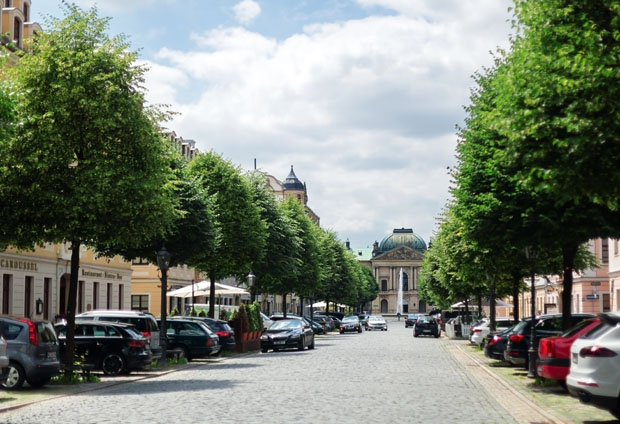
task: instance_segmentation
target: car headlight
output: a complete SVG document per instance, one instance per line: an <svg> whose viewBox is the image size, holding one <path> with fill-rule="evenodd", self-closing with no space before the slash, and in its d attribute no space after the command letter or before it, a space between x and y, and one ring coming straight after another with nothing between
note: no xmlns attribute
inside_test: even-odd
<svg viewBox="0 0 620 424"><path fill-rule="evenodd" d="M268 339L268 337L266 335L262 335L264 336L261 336L260 340L263 341L267 341Z"/></svg>

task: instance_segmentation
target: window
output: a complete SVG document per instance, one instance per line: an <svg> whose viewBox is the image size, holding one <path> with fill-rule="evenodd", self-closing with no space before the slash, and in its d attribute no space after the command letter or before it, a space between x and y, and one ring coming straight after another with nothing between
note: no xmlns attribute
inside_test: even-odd
<svg viewBox="0 0 620 424"><path fill-rule="evenodd" d="M149 265L149 264L148 260L141 258L137 258L132 261L132 265Z"/></svg>
<svg viewBox="0 0 620 424"><path fill-rule="evenodd" d="M112 285L113 284L109 283L107 285L107 292L106 305L107 309L111 309L112 307Z"/></svg>
<svg viewBox="0 0 620 424"><path fill-rule="evenodd" d="M148 295L131 295L131 309L133 310L144 311L148 311Z"/></svg>
<svg viewBox="0 0 620 424"><path fill-rule="evenodd" d="M6 274L3 275L2 298L2 314L9 315L10 313L10 297L11 289L12 275Z"/></svg>
<svg viewBox="0 0 620 424"><path fill-rule="evenodd" d="M93 285L93 308L94 310L98 309L99 305L99 284L98 282L94 282Z"/></svg>
<svg viewBox="0 0 620 424"><path fill-rule="evenodd" d="M381 280L381 291L386 291L388 290L387 285L387 280Z"/></svg>
<svg viewBox="0 0 620 424"><path fill-rule="evenodd" d="M33 283L34 277L30 276L25 277L24 300L24 317L31 317L32 311L32 306L31 308L32 303L33 289Z"/></svg>
<svg viewBox="0 0 620 424"><path fill-rule="evenodd" d="M601 240L602 242L602 251L601 253L602 257L601 259L603 264L608 264L609 262L609 244L608 246L609 239L605 238Z"/></svg>
<svg viewBox="0 0 620 424"><path fill-rule="evenodd" d="M43 317L45 320L49 320L50 316L51 296L51 278L44 278L44 297L43 302L44 300L43 309Z"/></svg>
<svg viewBox="0 0 620 424"><path fill-rule="evenodd" d="M4 7L9 8L11 7L11 0L5 0L4 3Z"/></svg>
<svg viewBox="0 0 620 424"><path fill-rule="evenodd" d="M29 5L28 3L24 3L23 6L23 11L25 22L29 22L30 21L29 14Z"/></svg>
<svg viewBox="0 0 620 424"><path fill-rule="evenodd" d="M19 46L21 46L21 21L16 17L14 20L14 22L13 41Z"/></svg>
<svg viewBox="0 0 620 424"><path fill-rule="evenodd" d="M409 290L408 285L408 274L403 272L403 285L402 289L403 291L407 291Z"/></svg>
<svg viewBox="0 0 620 424"><path fill-rule="evenodd" d="M124 299L124 287L121 283L119 286L118 297L118 309L121 310L123 309Z"/></svg>
<svg viewBox="0 0 620 424"><path fill-rule="evenodd" d="M618 247L619 242L618 239L614 239L614 255L617 256L619 252L617 251L619 250Z"/></svg>
<svg viewBox="0 0 620 424"><path fill-rule="evenodd" d="M84 281L79 280L81 281L78 281L78 313L79 313L83 312L84 298Z"/></svg>

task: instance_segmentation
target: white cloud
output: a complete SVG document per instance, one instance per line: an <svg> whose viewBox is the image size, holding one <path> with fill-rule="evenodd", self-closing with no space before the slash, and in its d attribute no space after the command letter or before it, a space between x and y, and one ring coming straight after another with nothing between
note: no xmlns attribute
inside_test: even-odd
<svg viewBox="0 0 620 424"><path fill-rule="evenodd" d="M411 226L428 241L435 224L435 218L447 200L449 180L446 167L454 164L455 127L464 117L462 106L467 103L472 73L491 62L489 51L500 45L506 46L509 30L506 8L474 6L473 0L463 1L473 8L467 14L457 1L448 1L455 9L431 1L357 0L364 5L391 5L399 14L332 23L317 23L283 40L272 39L240 27L220 28L191 36L197 47L187 50L161 49L156 58L150 96L174 100L174 109L182 113L170 126L183 137L196 139L202 151L213 149L248 169L256 157L259 167L281 179L285 178L292 163L298 177L308 184L309 204L321 217L323 225L338 232L343 239L350 238L354 246L370 244L395 228ZM179 101L178 93L184 89L195 93L191 101ZM407 8L413 3L426 5L423 9Z"/></svg>
<svg viewBox="0 0 620 424"><path fill-rule="evenodd" d="M256 1L250 0L244 0L234 5L233 10L236 21L243 25L248 25L253 21L260 15L261 11L260 5Z"/></svg>

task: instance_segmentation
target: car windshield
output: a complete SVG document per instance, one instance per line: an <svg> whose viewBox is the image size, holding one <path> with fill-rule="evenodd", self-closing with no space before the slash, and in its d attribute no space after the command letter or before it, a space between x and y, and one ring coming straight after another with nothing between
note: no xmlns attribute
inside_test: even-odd
<svg viewBox="0 0 620 424"><path fill-rule="evenodd" d="M351 322L359 321L359 318L356 316L348 316L343 318L343 321L353 321Z"/></svg>
<svg viewBox="0 0 620 424"><path fill-rule="evenodd" d="M432 322L432 318L422 316L424 317L419 317L417 320L417 322L422 323L428 323Z"/></svg>
<svg viewBox="0 0 620 424"><path fill-rule="evenodd" d="M383 319L383 317L379 316L370 316L369 319L371 321L382 321Z"/></svg>
<svg viewBox="0 0 620 424"><path fill-rule="evenodd" d="M269 327L269 330L276 330L293 329L300 328L302 324L301 325L301 321L297 320L280 320L278 321L277 321Z"/></svg>
<svg viewBox="0 0 620 424"><path fill-rule="evenodd" d="M527 326L529 322L529 320L527 321L522 321L513 327L511 332L514 334L517 334Z"/></svg>
<svg viewBox="0 0 620 424"><path fill-rule="evenodd" d="M38 341L44 342L53 343L57 341L56 333L52 324L48 322L36 322Z"/></svg>
<svg viewBox="0 0 620 424"><path fill-rule="evenodd" d="M584 320L575 325L575 326L567 331L561 335L561 337L566 338L570 337L574 335L580 331L585 327L589 325L594 321L599 321L598 318L594 318L596 319L590 319Z"/></svg>
<svg viewBox="0 0 620 424"><path fill-rule="evenodd" d="M406 316L408 317L407 318L409 319L413 319L417 316L414 314L410 314Z"/></svg>

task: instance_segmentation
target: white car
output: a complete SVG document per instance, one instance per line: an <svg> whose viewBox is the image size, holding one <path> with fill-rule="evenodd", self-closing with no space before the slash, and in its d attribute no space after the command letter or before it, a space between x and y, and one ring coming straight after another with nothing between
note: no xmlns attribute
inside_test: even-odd
<svg viewBox="0 0 620 424"><path fill-rule="evenodd" d="M490 332L490 320L486 320L478 325L473 327L471 330L470 338L469 339L472 344L483 345L486 338ZM502 331L509 328L513 325L513 320L505 318L497 318L496 321L496 331Z"/></svg>
<svg viewBox="0 0 620 424"><path fill-rule="evenodd" d="M260 312L263 322L263 330L266 331L273 323L273 322L267 315L262 312Z"/></svg>
<svg viewBox="0 0 620 424"><path fill-rule="evenodd" d="M620 313L606 313L601 315L602 319L601 323L576 340L571 347L570 360L570 372L566 380L567 387L570 393L579 397L581 402L590 404L610 411L615 417L620 418Z"/></svg>
<svg viewBox="0 0 620 424"><path fill-rule="evenodd" d="M367 330L375 330L387 331L387 323L383 316L379 315L370 315L367 322L366 327Z"/></svg>

